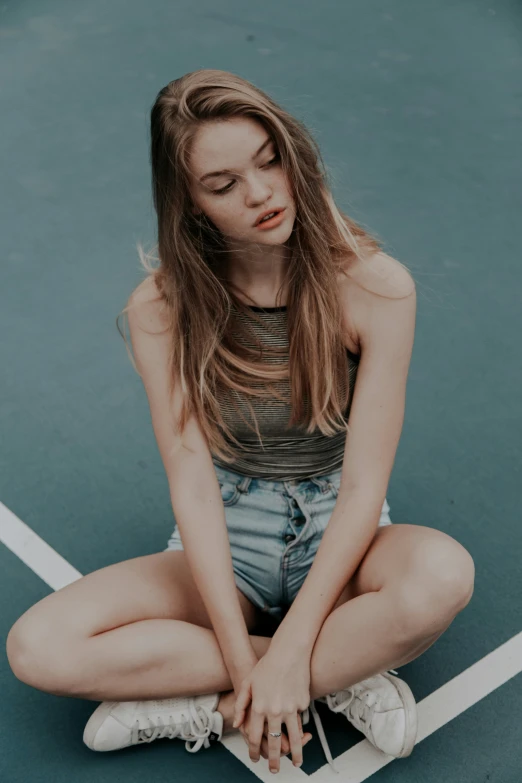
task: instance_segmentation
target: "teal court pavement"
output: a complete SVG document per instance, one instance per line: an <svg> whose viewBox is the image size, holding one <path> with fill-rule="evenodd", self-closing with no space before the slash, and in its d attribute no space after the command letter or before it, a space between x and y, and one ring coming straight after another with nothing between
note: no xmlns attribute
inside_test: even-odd
<svg viewBox="0 0 522 783"><path fill-rule="evenodd" d="M0 3L0 113L2 117L2 261L0 267L0 577L2 639L22 612L52 591L108 564L163 550L173 523L167 484L152 430L145 392L130 363L114 320L142 275L134 244L155 242L148 156L148 112L160 87L183 73L207 66L237 72L261 87L307 124L320 144L340 208L385 240L386 251L407 265L417 282L418 310L404 425L388 493L392 521L433 526L452 535L474 555L477 577L473 600L431 649L398 672L411 686L419 705L420 739L410 758L394 761L376 752L345 719L317 705L341 776L327 766L314 726L300 771L283 758L278 781L408 783L519 783L522 779L522 617L520 464L521 460L521 225L522 49L520 4L508 1L450 0L421 4L413 0L267 1L262 6L237 0L176 2L29 1ZM188 781L273 779L264 760L251 765L242 736L231 735L207 751L187 754L182 741L165 740L115 753L95 754L84 746L81 734L95 702L48 695L16 680L4 653L0 659L0 779L3 783Z"/></svg>

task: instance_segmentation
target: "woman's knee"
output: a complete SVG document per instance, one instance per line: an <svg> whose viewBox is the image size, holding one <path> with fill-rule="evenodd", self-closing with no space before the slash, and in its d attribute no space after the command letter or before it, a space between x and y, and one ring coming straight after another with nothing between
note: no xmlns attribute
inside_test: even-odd
<svg viewBox="0 0 522 783"><path fill-rule="evenodd" d="M34 606L11 627L6 642L6 653L11 670L18 680L38 689L57 695L67 695L73 692L78 674L73 659L74 644L72 639L67 639L62 630L53 623L44 611L38 612Z"/></svg>
<svg viewBox="0 0 522 783"><path fill-rule="evenodd" d="M447 628L457 614L465 608L471 599L474 589L475 569L474 562L470 554L463 546L446 534L419 542L412 553L411 561L395 591L399 616L399 628L401 633L414 638L432 635Z"/></svg>

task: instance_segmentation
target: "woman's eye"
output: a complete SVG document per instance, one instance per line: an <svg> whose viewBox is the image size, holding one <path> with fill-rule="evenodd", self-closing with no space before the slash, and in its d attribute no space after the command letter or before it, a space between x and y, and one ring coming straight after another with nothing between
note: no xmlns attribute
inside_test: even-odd
<svg viewBox="0 0 522 783"><path fill-rule="evenodd" d="M232 182L228 184L228 185L221 189L215 191L211 191L215 194L223 194L229 191L234 183L235 182ZM265 166L270 166L274 164L279 161L279 155L277 155L269 161L268 162Z"/></svg>
<svg viewBox="0 0 522 783"><path fill-rule="evenodd" d="M271 165L278 161L279 159L279 155L277 154L276 153L275 157L270 160L266 165Z"/></svg>
<svg viewBox="0 0 522 783"><path fill-rule="evenodd" d="M233 184L234 183L228 183L230 184L221 189L215 191L211 191L215 194L222 194L226 192L230 189Z"/></svg>

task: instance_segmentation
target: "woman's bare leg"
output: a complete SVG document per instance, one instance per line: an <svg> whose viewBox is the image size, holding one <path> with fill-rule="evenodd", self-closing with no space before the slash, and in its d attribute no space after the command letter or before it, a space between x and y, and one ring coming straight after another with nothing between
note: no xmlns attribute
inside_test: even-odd
<svg viewBox="0 0 522 783"><path fill-rule="evenodd" d="M404 666L427 650L442 634L471 599L474 581L474 565L470 555L459 543L443 532L422 526L395 524L379 529L360 566L344 592L349 600L343 601L343 594L323 625L314 648L311 669L311 699L349 686L375 674Z"/></svg>
<svg viewBox="0 0 522 783"><path fill-rule="evenodd" d="M132 623L94 636L72 647L70 642L66 653L75 661L81 676L60 686L50 680L46 683L42 673L34 669L32 675L22 677L25 682L49 693L97 701L126 701L159 699L219 692L221 696L218 708L224 718L224 732L231 732L235 699L231 680L225 665L217 639L213 631L184 621L151 619ZM339 608L332 614L326 638L318 637L311 662L311 699L348 686L346 666L332 661L332 633L336 638L334 646L341 645L345 650L360 631L360 619L371 624L372 615L366 616L371 607L363 607L358 597L341 607L345 612L360 603L360 612L355 614L348 626ZM259 659L265 654L271 643L271 638L250 634L250 641ZM384 657L390 658L389 648L386 643L381 651ZM370 662L370 668L360 679L374 671Z"/></svg>
<svg viewBox="0 0 522 783"><path fill-rule="evenodd" d="M112 565L89 574L44 598L25 612L12 627L7 637L6 651L13 673L22 681L45 692L104 701L148 700L172 696L216 692L216 683L225 677L225 684L230 688L228 677L206 609L199 595L183 551L171 551L143 557ZM238 597L248 631L263 634L262 613L238 590Z"/></svg>
<svg viewBox="0 0 522 783"><path fill-rule="evenodd" d="M353 581L353 590L369 589L336 607L327 618L316 641L311 660L311 699L345 688L373 674L395 668L416 657L433 643L470 599L472 587L470 558L459 544L443 534L424 527L395 525L380 532L369 549ZM183 620L148 619L134 622L84 638L69 636L65 652L54 645L55 656L61 651L65 666L51 668L46 661L39 669L38 657L33 654L29 666L19 668L18 677L30 685L52 693L102 701L144 700L218 692L223 694L220 706L229 730L233 706L232 684L213 630ZM251 634L252 645L258 657L263 657L272 639Z"/></svg>

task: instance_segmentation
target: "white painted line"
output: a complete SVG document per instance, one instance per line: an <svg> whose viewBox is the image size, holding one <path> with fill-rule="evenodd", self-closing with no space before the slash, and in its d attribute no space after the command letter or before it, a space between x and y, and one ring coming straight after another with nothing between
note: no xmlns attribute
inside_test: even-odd
<svg viewBox="0 0 522 783"><path fill-rule="evenodd" d="M417 744L424 739L498 688L522 671L522 631L418 703L419 728ZM306 779L315 783L361 783L395 759L378 751L365 739L333 760L340 771L338 775L326 764L310 776L301 769L293 766L289 757L280 758L280 772L276 777L269 771L267 761L262 758L256 764L250 760L247 747L241 734L237 732L223 736L222 744L255 775L265 783L276 780L280 783L304 783ZM0 540L55 591L83 576L0 501Z"/></svg>
<svg viewBox="0 0 522 783"><path fill-rule="evenodd" d="M419 730L417 744L511 679L522 671L522 631L481 659L418 703ZM313 783L330 783L334 780L344 783L361 783L395 759L376 750L367 740L364 740L334 760L341 774L336 775L327 764L309 777Z"/></svg>
<svg viewBox="0 0 522 783"><path fill-rule="evenodd" d="M0 540L44 581L54 590L58 590L68 584L81 578L81 574L2 503L0 501Z"/></svg>

